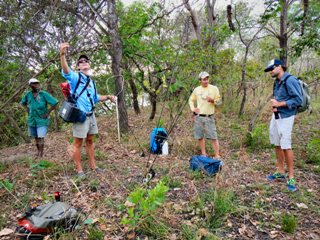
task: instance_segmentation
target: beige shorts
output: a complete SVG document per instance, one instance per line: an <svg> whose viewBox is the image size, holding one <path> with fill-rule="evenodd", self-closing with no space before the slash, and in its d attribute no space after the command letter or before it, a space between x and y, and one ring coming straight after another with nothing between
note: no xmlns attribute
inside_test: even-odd
<svg viewBox="0 0 320 240"><path fill-rule="evenodd" d="M82 123L74 123L73 126L73 136L77 138L86 138L88 134L97 134L98 132L98 130L96 118L94 112L92 116L88 116L86 117L86 121Z"/></svg>
<svg viewBox="0 0 320 240"><path fill-rule="evenodd" d="M282 150L283 149L291 149L292 140L291 138L294 121L295 116L293 116L286 118L281 119L281 118L276 120L273 113L269 129L269 133L270 143L276 146L280 146Z"/></svg>
<svg viewBox="0 0 320 240"><path fill-rule="evenodd" d="M218 139L214 118L213 116L209 117L195 116L194 131L194 138L196 139L200 139L204 138L209 139Z"/></svg>

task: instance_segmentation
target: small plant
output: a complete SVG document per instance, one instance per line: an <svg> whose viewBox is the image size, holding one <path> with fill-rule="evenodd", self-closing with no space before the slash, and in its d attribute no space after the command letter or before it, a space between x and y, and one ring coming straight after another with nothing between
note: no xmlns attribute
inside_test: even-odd
<svg viewBox="0 0 320 240"><path fill-rule="evenodd" d="M0 229L3 229L6 225L6 215L4 214L2 215L0 215Z"/></svg>
<svg viewBox="0 0 320 240"><path fill-rule="evenodd" d="M166 176L162 179L165 184L166 185L170 188L178 188L182 187L182 184L180 180L178 179L174 179L170 178L168 175Z"/></svg>
<svg viewBox="0 0 320 240"><path fill-rule="evenodd" d="M213 208L213 213L207 220L207 225L209 229L215 229L221 226L223 222L223 220L227 213L231 212L233 208L234 197L234 193L231 191L222 190L218 190L214 196Z"/></svg>
<svg viewBox="0 0 320 240"><path fill-rule="evenodd" d="M271 146L269 142L268 129L267 125L265 124L259 124L261 125L257 125L252 131L253 132L248 133L246 137L245 144L252 150L259 150L264 149L271 148Z"/></svg>
<svg viewBox="0 0 320 240"><path fill-rule="evenodd" d="M103 240L104 236L104 233L100 230L95 227L90 227L89 231L88 232L88 240Z"/></svg>
<svg viewBox="0 0 320 240"><path fill-rule="evenodd" d="M40 160L40 161L36 163L32 163L30 167L31 167L32 172L37 172L35 171L46 169L54 166L54 163L51 162L47 160Z"/></svg>
<svg viewBox="0 0 320 240"><path fill-rule="evenodd" d="M98 149L99 150L96 150L95 154L95 158L98 160L103 160L107 159L107 157L106 153Z"/></svg>
<svg viewBox="0 0 320 240"><path fill-rule="evenodd" d="M125 204L128 216L123 217L121 223L128 226L130 230L138 231L142 229L141 226L148 226L150 229L150 219L153 219L153 215L154 215L158 207L164 202L166 192L170 189L163 183L165 182L161 181L152 189L145 189L140 187L130 193Z"/></svg>
<svg viewBox="0 0 320 240"><path fill-rule="evenodd" d="M0 162L0 173L4 171L6 167L4 163Z"/></svg>
<svg viewBox="0 0 320 240"><path fill-rule="evenodd" d="M96 192L98 190L99 186L100 185L99 180L95 179L96 180L92 180L89 184L89 187L92 192Z"/></svg>
<svg viewBox="0 0 320 240"><path fill-rule="evenodd" d="M313 138L307 145L307 150L308 162L313 163L319 166L320 166L320 139L319 137L317 138ZM320 132L319 133L320 135Z"/></svg>
<svg viewBox="0 0 320 240"><path fill-rule="evenodd" d="M0 181L0 189L3 188L4 188L9 191L12 191L14 187L14 183L12 183L7 179Z"/></svg>
<svg viewBox="0 0 320 240"><path fill-rule="evenodd" d="M285 214L282 218L282 227L283 231L291 234L294 233L298 224L298 220L295 216L287 214Z"/></svg>
<svg viewBox="0 0 320 240"><path fill-rule="evenodd" d="M182 238L186 240L192 240L197 239L197 234L195 229L190 226L186 225L182 225Z"/></svg>

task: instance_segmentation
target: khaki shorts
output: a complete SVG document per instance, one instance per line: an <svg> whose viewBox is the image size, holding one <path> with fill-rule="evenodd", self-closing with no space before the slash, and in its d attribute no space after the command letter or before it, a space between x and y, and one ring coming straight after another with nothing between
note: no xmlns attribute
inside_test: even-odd
<svg viewBox="0 0 320 240"><path fill-rule="evenodd" d="M294 121L295 116L293 116L286 118L281 119L281 118L276 120L274 116L274 114L272 114L272 118L270 124L269 130L270 132L269 136L270 140L270 143L276 146L280 146L282 150L283 149L291 149L292 140L291 138Z"/></svg>
<svg viewBox="0 0 320 240"><path fill-rule="evenodd" d="M95 114L86 117L86 121L82 123L74 123L73 126L73 136L77 138L86 138L88 134L97 134L98 132L97 122L96 119Z"/></svg>
<svg viewBox="0 0 320 240"><path fill-rule="evenodd" d="M209 117L207 117L195 116L194 131L194 138L196 139L200 139L204 138L209 139L218 139L214 118L213 116Z"/></svg>

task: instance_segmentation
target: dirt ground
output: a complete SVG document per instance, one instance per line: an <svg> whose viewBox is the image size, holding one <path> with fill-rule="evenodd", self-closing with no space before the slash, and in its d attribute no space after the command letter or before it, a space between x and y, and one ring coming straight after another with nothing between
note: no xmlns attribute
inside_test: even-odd
<svg viewBox="0 0 320 240"><path fill-rule="evenodd" d="M41 159L35 157L35 148L32 143L1 149L0 157L1 161L0 182L6 180L14 184L11 190L0 187L1 207L0 230L7 229L14 230L17 225L17 215L22 213L29 206L35 206L51 200L54 191L60 191L64 201L81 211L86 219L94 219L91 225L82 225L71 237L62 239L94 239L91 234L92 229L103 233L103 239L173 239L320 239L320 196L319 189L320 183L319 170L316 166L304 163L302 158L304 153L298 146L296 173L299 191L292 193L287 191L285 182L268 182L265 177L274 170L274 154L272 148L250 150L242 143L246 134L244 125L239 124L237 118L232 119L221 114L216 116L221 148L221 154L224 164L222 172L214 177L208 177L204 175L196 175L188 170L190 156L199 154L197 145L192 136L192 121L188 114L183 115L170 134L169 139L170 156L150 155L148 151L149 135L156 123L150 122L145 113L138 117L132 113L129 116L131 127L129 133L121 137L121 143L118 142L115 116L102 116L98 117L99 135L95 140L97 165L104 169L104 174L97 174L88 169L85 151L83 150L83 164L87 177L80 181L76 178L72 159L67 152L71 147L71 125L63 125L62 131L49 133L46 139L45 156ZM166 237L148 237L142 234L131 236L128 227L120 224L122 217L127 214L121 206L126 202L127 195L138 186L144 187L143 179L151 163L156 174L149 186L154 186L160 179L167 178L171 184L164 203L156 214L159 219L167 224L169 230ZM232 192L234 196L232 211L220 218L220 226L210 230L205 226L206 215L197 214L196 205L203 194L218 191ZM292 234L285 232L282 225L285 214L295 216L298 225ZM181 226L190 226L194 231L194 237L187 238ZM40 168L36 164L44 160L54 163L50 168ZM0 239L14 239L12 234L1 236L0 232ZM166 128L169 129L171 123L168 119ZM302 122L298 118L297 125Z"/></svg>

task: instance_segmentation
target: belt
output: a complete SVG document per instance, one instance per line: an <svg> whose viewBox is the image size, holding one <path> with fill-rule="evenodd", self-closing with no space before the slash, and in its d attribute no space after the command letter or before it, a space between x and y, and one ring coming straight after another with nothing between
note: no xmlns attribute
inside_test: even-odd
<svg viewBox="0 0 320 240"><path fill-rule="evenodd" d="M88 117L93 115L93 112L88 112L87 111L86 116L88 116Z"/></svg>
<svg viewBox="0 0 320 240"><path fill-rule="evenodd" d="M214 115L215 114L200 114L194 113L194 115L202 117L210 117Z"/></svg>

